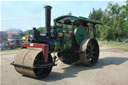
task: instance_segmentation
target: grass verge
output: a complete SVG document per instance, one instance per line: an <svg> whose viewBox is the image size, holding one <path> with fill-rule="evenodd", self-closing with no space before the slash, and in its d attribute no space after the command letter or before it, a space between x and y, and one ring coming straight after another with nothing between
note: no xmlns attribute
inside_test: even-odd
<svg viewBox="0 0 128 85"><path fill-rule="evenodd" d="M110 41L99 41L101 40L98 41L100 45L107 45L115 47L120 48L128 49L128 44L127 44L123 42Z"/></svg>

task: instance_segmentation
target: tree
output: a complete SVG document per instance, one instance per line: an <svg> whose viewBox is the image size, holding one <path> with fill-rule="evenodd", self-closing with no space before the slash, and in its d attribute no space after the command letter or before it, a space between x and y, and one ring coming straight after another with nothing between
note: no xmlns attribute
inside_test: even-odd
<svg viewBox="0 0 128 85"><path fill-rule="evenodd" d="M39 30L41 34L46 32L46 31L45 27L41 27L37 28L38 32Z"/></svg>
<svg viewBox="0 0 128 85"><path fill-rule="evenodd" d="M45 27L41 27L37 28L38 32L39 30L42 35L43 32L44 34L46 30ZM33 31L31 30L33 29L24 31L24 35L29 35L29 32Z"/></svg>
<svg viewBox="0 0 128 85"><path fill-rule="evenodd" d="M93 10L94 11L90 12L89 18L98 20L102 20L101 19L103 15L103 12L100 7L98 10L97 10L93 8Z"/></svg>
<svg viewBox="0 0 128 85"><path fill-rule="evenodd" d="M100 38L103 39L110 40L114 39L114 40L118 38L119 42L121 39L121 37L124 37L128 35L128 0L126 1L126 5L120 6L119 7L118 3L113 4L112 2L109 2L107 7L104 11L100 9L96 10L97 9L93 9L92 13L91 11L89 17L95 19L100 20L105 24L101 26L97 26L98 32L99 30Z"/></svg>

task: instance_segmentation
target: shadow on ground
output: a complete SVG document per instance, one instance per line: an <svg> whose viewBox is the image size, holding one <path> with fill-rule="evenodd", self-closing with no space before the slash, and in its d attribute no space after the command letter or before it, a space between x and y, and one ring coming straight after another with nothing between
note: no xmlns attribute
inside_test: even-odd
<svg viewBox="0 0 128 85"><path fill-rule="evenodd" d="M41 80L43 81L50 82L65 79L63 78L67 78L76 77L76 73L77 74L82 71L91 70L95 69L102 68L109 65L119 65L127 61L128 59L128 58L114 57L106 57L99 60L99 61L95 66L91 67L86 67L82 65L79 63L75 64L65 68L61 68L65 71L63 73L55 72L51 72L49 76L46 78Z"/></svg>

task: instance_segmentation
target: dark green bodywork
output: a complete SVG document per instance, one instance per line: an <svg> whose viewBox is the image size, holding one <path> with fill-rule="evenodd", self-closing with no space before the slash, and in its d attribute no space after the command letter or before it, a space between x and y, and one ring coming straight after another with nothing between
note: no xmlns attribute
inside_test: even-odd
<svg viewBox="0 0 128 85"><path fill-rule="evenodd" d="M70 16L61 16L55 19L54 20L55 23L60 23L64 24L64 22L66 19L70 19L72 23L73 23L79 20L87 23L98 24L103 24L101 21L97 20L84 17L78 16L80 17Z"/></svg>
<svg viewBox="0 0 128 85"><path fill-rule="evenodd" d="M84 39L88 39L90 36L89 32L86 30L88 29L83 26L81 25L77 27L74 32L75 36L75 39L79 46Z"/></svg>
<svg viewBox="0 0 128 85"><path fill-rule="evenodd" d="M54 22L55 26L58 26L57 31L58 32L58 36L55 42L55 51L69 51L76 43L78 47L79 45L80 47L81 42L86 39L86 41L89 37L90 39L89 26L88 28L88 23L93 24L95 26L97 24L103 24L103 23L97 20L92 19L83 17L79 16L81 17L70 16L66 15L67 16L61 16L55 19L54 18ZM94 30L96 30L95 28L94 26ZM75 43L74 45L72 44Z"/></svg>

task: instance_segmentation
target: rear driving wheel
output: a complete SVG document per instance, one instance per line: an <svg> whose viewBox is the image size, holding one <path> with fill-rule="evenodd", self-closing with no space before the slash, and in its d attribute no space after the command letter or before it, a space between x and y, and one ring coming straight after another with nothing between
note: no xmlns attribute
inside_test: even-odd
<svg viewBox="0 0 128 85"><path fill-rule="evenodd" d="M92 66L96 64L99 58L99 46L97 40L96 40L92 38L92 39L85 40L81 43L80 50L81 51L80 56L80 60L84 65L88 66Z"/></svg>

